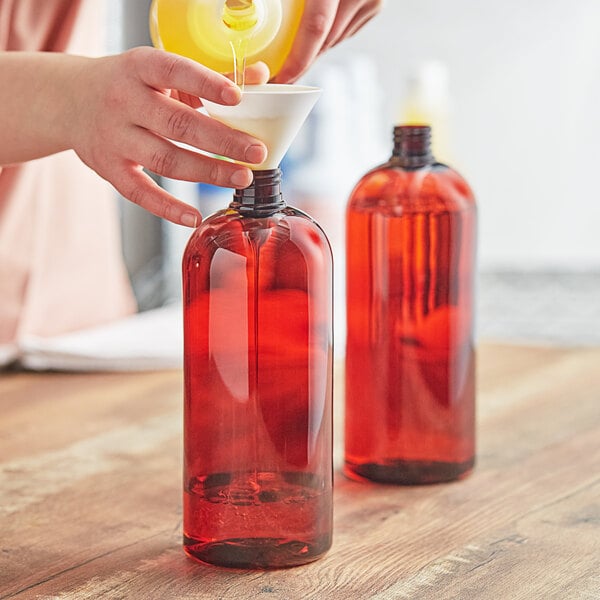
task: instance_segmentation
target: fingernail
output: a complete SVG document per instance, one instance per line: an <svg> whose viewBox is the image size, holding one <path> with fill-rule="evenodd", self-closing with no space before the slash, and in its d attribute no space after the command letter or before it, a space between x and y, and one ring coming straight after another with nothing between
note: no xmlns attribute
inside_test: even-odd
<svg viewBox="0 0 600 600"><path fill-rule="evenodd" d="M229 105L233 104L237 104L241 99L241 92L239 88L235 85L230 85L222 91L221 97L224 102Z"/></svg>
<svg viewBox="0 0 600 600"><path fill-rule="evenodd" d="M186 226L196 228L198 224L198 217L196 214L192 213L184 213L181 217L181 223Z"/></svg>
<svg viewBox="0 0 600 600"><path fill-rule="evenodd" d="M267 154L266 148L261 145L255 144L248 147L245 153L245 161L250 163L257 164L264 162L266 160Z"/></svg>
<svg viewBox="0 0 600 600"><path fill-rule="evenodd" d="M247 187L249 185L248 180L247 171L243 170L239 170L234 172L230 179L231 183L235 188L239 189Z"/></svg>

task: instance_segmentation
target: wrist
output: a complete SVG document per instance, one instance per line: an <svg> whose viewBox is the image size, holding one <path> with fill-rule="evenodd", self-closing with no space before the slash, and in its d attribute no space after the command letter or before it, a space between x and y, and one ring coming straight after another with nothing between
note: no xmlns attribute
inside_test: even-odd
<svg viewBox="0 0 600 600"><path fill-rule="evenodd" d="M0 146L0 165L23 162L72 148L72 133L76 112L78 79L91 59L58 53L34 52L1 52L0 60L0 129L3 133L3 142Z"/></svg>
<svg viewBox="0 0 600 600"><path fill-rule="evenodd" d="M87 74L93 71L92 64L96 59L79 56L62 54L49 71L47 85L46 103L38 107L39 113L45 121L46 134L48 142L58 151L76 148L77 138L85 124L84 120L85 106L89 101L89 97L86 93L90 91L91 82L87 80Z"/></svg>

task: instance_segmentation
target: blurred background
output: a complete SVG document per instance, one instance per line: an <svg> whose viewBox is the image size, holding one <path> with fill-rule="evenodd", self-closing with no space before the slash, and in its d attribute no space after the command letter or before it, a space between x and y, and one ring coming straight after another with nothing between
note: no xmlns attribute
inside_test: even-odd
<svg viewBox="0 0 600 600"><path fill-rule="evenodd" d="M324 93L283 164L286 201L311 213L325 229L333 245L336 270L336 344L338 356L344 351L344 275L343 237L345 202L355 183L369 169L386 160L390 153L392 128L419 108L432 123L436 158L457 168L472 185L479 204L478 338L499 340L585 344L600 343L600 204L595 163L600 132L600 3L596 0L507 0L501 3L483 3L472 0L422 0L418 3L396 0L386 2L382 14L352 38L322 57L302 82L323 87ZM122 201L124 253L141 310L176 301L180 298L180 260L190 230L157 220L131 204ZM147 20L149 0L108 0L109 34L107 51L113 52L149 42ZM228 204L232 191L163 179L162 184L183 200L196 204L205 215Z"/></svg>

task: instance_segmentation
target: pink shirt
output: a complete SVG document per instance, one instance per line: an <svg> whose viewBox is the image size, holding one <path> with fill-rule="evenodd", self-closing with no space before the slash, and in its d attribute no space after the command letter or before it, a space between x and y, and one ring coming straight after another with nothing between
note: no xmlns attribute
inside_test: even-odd
<svg viewBox="0 0 600 600"><path fill-rule="evenodd" d="M15 343L24 335L50 336L103 323L133 313L135 304L122 259L119 222L115 191L70 151L18 165L0 168L0 344ZM104 18L101 0L0 0L0 50L55 51L94 56L101 51L98 34L103 28Z"/></svg>

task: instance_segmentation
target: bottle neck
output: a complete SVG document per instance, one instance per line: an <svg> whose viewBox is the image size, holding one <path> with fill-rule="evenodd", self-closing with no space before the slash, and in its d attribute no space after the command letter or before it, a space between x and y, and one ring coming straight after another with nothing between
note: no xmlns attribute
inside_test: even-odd
<svg viewBox="0 0 600 600"><path fill-rule="evenodd" d="M403 125L394 127L394 148L392 156L392 163L403 168L420 168L435 163L431 150L431 127L423 125Z"/></svg>
<svg viewBox="0 0 600 600"><path fill-rule="evenodd" d="M278 168L269 170L253 171L254 178L252 183L249 187L235 190L233 201L230 206L238 211L242 214L246 214L250 216L265 216L274 212L286 206L281 191L281 170Z"/></svg>
<svg viewBox="0 0 600 600"><path fill-rule="evenodd" d="M240 32L248 32L254 29L258 23L258 16L256 8L252 0L226 0L223 7L223 12L222 16L223 22L227 28Z"/></svg>

